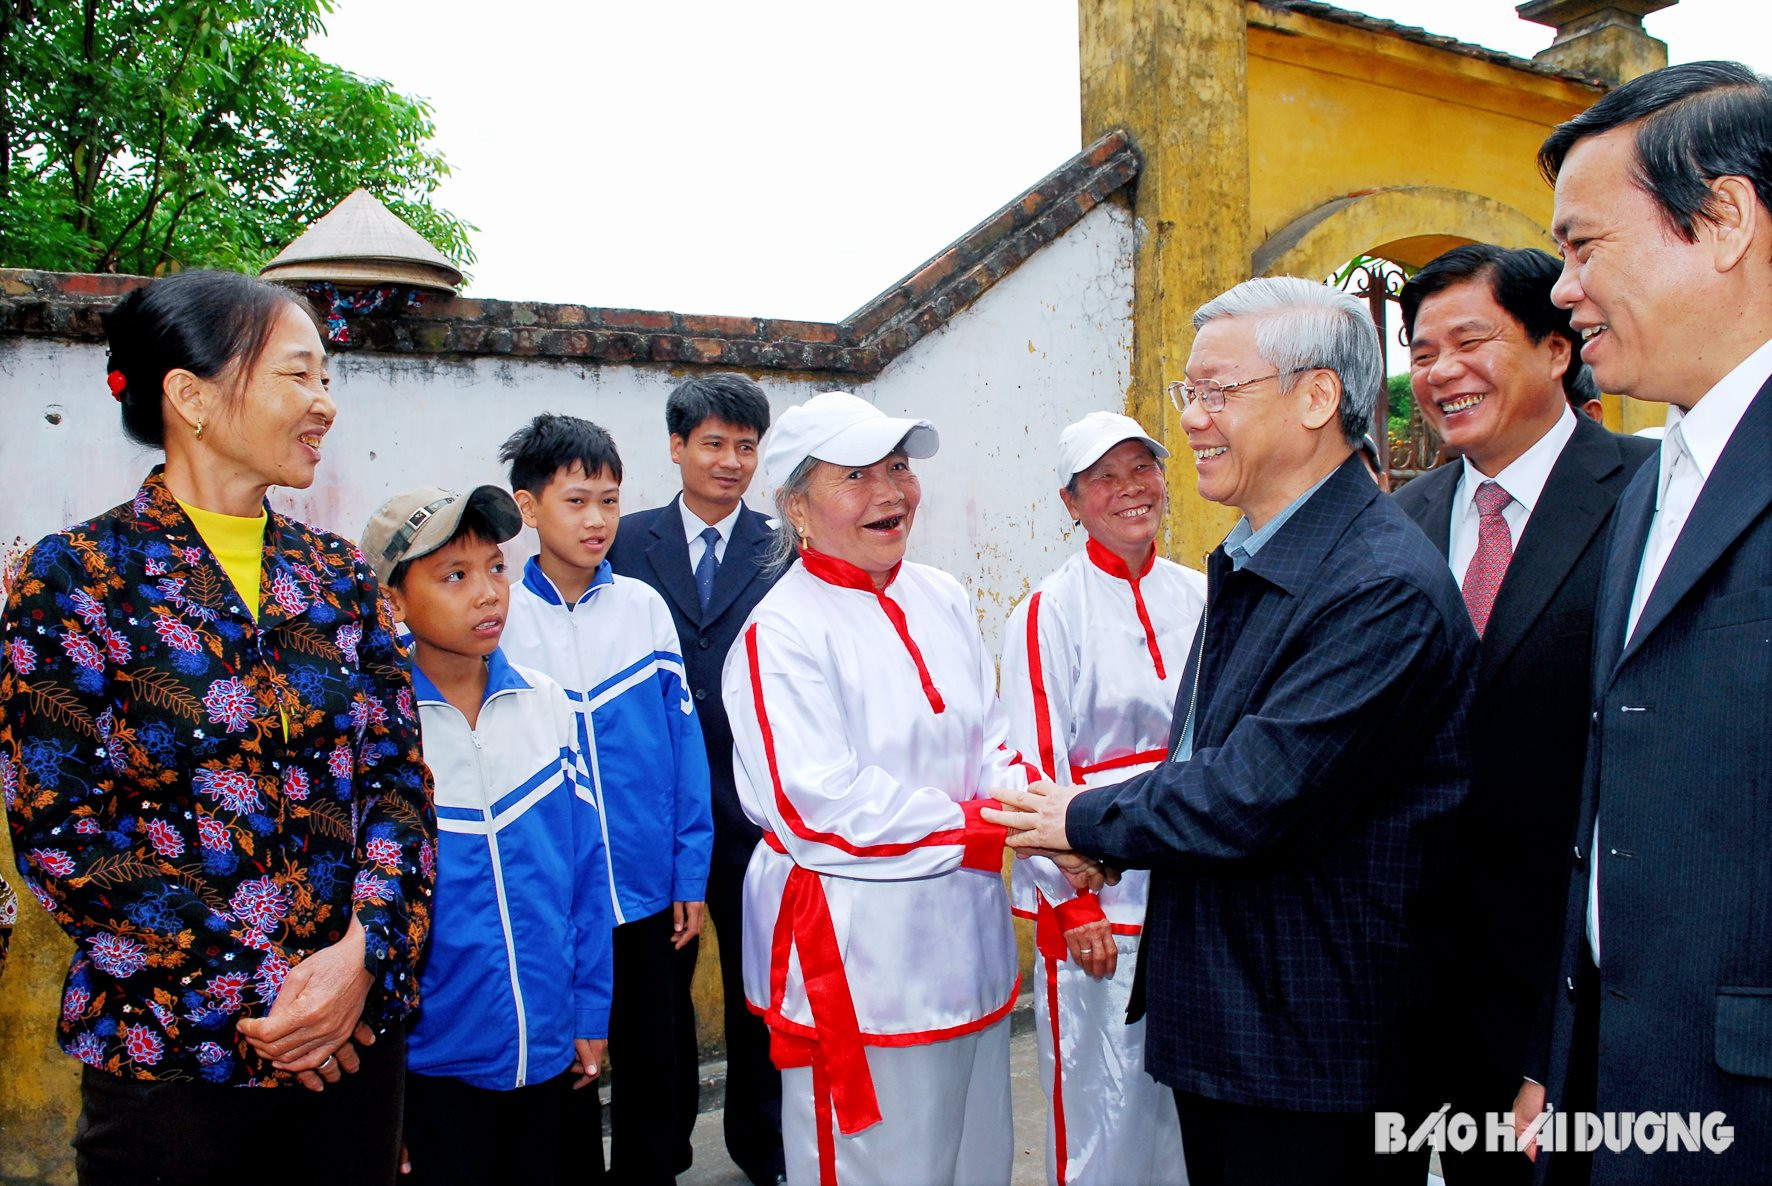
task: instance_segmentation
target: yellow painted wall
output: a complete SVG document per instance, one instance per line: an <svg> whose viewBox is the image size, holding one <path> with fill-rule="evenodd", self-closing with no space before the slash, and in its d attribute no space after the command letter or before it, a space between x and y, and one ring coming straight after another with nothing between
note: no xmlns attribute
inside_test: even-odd
<svg viewBox="0 0 1772 1186"><path fill-rule="evenodd" d="M1535 167L1535 151L1551 128L1591 105L1600 95L1599 89L1493 64L1476 58L1249 2L1248 92L1252 233L1257 243L1328 200L1367 190L1394 187L1438 187L1488 197L1548 227L1553 195Z"/></svg>
<svg viewBox="0 0 1772 1186"><path fill-rule="evenodd" d="M0 863L20 897L18 921L4 973L0 971L0 1049L6 1052L6 1064L0 1071L0 1182L70 1185L75 1181L70 1143L77 1113L79 1065L56 1046L54 1019L59 1008L60 989L73 953L73 944L21 885L16 875L9 831L0 826Z"/></svg>
<svg viewBox="0 0 1772 1186"><path fill-rule="evenodd" d="M1135 221L1133 364L1127 411L1172 448L1167 472L1174 498L1165 526L1167 554L1198 568L1233 520L1231 513L1197 498L1191 457L1164 388L1167 381L1181 377L1192 338L1190 319L1195 307L1249 275L1251 199L1245 0L1082 0L1079 7L1082 130L1085 143L1116 127L1130 131L1144 158L1133 201Z"/></svg>

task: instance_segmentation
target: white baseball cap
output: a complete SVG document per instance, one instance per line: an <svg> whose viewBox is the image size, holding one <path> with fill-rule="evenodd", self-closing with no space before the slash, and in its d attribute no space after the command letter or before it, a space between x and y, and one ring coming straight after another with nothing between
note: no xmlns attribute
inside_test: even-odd
<svg viewBox="0 0 1772 1186"><path fill-rule="evenodd" d="M916 459L934 456L939 446L939 435L929 420L889 417L867 401L842 391L821 392L784 412L773 425L763 449L764 487L771 494L786 482L800 464L809 458L845 466L868 466L882 459L903 441L905 454Z"/></svg>
<svg viewBox="0 0 1772 1186"><path fill-rule="evenodd" d="M1169 450L1145 432L1138 422L1126 415L1105 411L1094 411L1066 427L1060 434L1058 474L1061 487L1068 487L1075 475L1091 466L1115 446L1125 441L1134 440L1145 443L1158 460L1169 458Z"/></svg>

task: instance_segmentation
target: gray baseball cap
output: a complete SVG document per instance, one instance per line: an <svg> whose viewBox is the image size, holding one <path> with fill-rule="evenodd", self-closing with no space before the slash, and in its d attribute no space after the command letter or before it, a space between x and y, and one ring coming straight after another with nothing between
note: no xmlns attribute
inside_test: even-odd
<svg viewBox="0 0 1772 1186"><path fill-rule="evenodd" d="M479 511L494 530L499 544L515 536L524 526L520 511L512 495L501 487L483 484L464 496L438 486L421 487L390 498L373 514L361 537L360 548L379 580L385 583L400 563L420 558L439 549L453 537L463 516L471 509Z"/></svg>

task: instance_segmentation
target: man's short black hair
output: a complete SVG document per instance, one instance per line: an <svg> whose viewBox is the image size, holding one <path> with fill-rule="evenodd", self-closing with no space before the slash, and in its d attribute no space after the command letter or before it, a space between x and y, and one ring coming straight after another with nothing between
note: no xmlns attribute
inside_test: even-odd
<svg viewBox="0 0 1772 1186"><path fill-rule="evenodd" d="M618 485L622 480L622 464L614 442L606 430L588 420L560 414L543 413L508 438L500 448L499 459L510 464L510 483L513 490L526 490L536 496L562 471L578 464L588 478L606 470Z"/></svg>
<svg viewBox="0 0 1772 1186"><path fill-rule="evenodd" d="M1481 243L1458 246L1433 259L1405 284L1399 296L1406 336L1412 337L1417 314L1422 303L1430 297L1464 282L1486 282L1493 299L1521 326L1533 344L1541 344L1551 333L1563 337L1570 345L1571 359L1562 379L1566 398L1577 406L1597 393L1588 367L1581 360L1581 337L1571 324L1571 312L1557 307L1550 298L1562 268L1557 258L1535 248L1509 249Z"/></svg>
<svg viewBox="0 0 1772 1186"><path fill-rule="evenodd" d="M754 430L760 438L770 426L770 408L766 397L758 385L742 375L733 373L718 373L688 380L678 385L669 396L666 405L666 423L670 434L685 440L704 420L713 419Z"/></svg>
<svg viewBox="0 0 1772 1186"><path fill-rule="evenodd" d="M466 537L499 546L498 532L481 507L470 505L464 511L452 535L432 552L451 546ZM402 589L414 560L402 559L391 571L385 583L388 588Z"/></svg>
<svg viewBox="0 0 1772 1186"><path fill-rule="evenodd" d="M1772 80L1736 62L1704 61L1671 66L1639 77L1608 93L1592 107L1554 129L1537 153L1540 170L1553 185L1569 152L1580 140L1636 123L1633 181L1659 205L1669 224L1688 242L1694 241L1698 222L1711 217L1714 198L1707 183L1721 176L1743 176L1752 183L1761 205L1772 211Z"/></svg>
<svg viewBox="0 0 1772 1186"><path fill-rule="evenodd" d="M1578 353L1571 360L1569 368L1564 373L1564 387L1566 398L1573 409L1580 412L1589 401L1601 398L1601 392L1593 375L1592 368L1581 361Z"/></svg>

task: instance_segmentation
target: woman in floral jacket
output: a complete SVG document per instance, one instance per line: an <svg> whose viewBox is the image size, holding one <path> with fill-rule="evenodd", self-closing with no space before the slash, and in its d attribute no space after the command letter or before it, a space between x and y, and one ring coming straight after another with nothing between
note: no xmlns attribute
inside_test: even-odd
<svg viewBox="0 0 1772 1186"><path fill-rule="evenodd" d="M351 543L268 510L269 486L309 487L334 415L323 348L309 312L288 292L238 274L192 272L157 281L127 297L107 319L112 388L129 435L166 453L131 501L39 542L22 561L6 605L0 667L0 780L24 883L77 943L59 1017L61 1046L85 1064L77 1152L81 1182L304 1180L391 1182L396 1169L405 1018L416 1002L413 969L427 938L436 828L405 661L371 570Z"/></svg>

